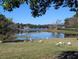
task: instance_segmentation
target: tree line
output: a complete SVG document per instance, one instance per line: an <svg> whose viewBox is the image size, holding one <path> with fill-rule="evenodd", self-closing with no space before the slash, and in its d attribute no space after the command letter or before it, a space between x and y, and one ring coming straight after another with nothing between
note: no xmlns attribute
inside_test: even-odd
<svg viewBox="0 0 79 59"><path fill-rule="evenodd" d="M10 38L11 40L11 35L14 34L15 30L15 24L10 18L6 18L4 15L0 14L0 40L8 40Z"/></svg>
<svg viewBox="0 0 79 59"><path fill-rule="evenodd" d="M17 27L20 28L48 28L48 25L40 25L28 24L16 23Z"/></svg>
<svg viewBox="0 0 79 59"><path fill-rule="evenodd" d="M77 28L78 30L78 13L75 14L75 15L69 18L66 18L64 24L65 27L68 28Z"/></svg>

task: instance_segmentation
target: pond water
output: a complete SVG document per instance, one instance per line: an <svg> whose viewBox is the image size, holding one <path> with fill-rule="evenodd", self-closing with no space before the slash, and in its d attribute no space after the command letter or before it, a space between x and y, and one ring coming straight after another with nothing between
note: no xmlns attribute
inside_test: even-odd
<svg viewBox="0 0 79 59"><path fill-rule="evenodd" d="M16 39L18 40L22 40L35 39L46 39L59 38L64 38L65 36L65 34L63 33L49 32L32 32L28 33L20 33L16 34Z"/></svg>

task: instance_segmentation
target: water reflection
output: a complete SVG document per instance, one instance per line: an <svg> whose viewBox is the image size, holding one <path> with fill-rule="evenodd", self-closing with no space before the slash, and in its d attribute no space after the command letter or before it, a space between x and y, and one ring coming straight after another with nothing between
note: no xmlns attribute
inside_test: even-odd
<svg viewBox="0 0 79 59"><path fill-rule="evenodd" d="M64 38L64 33L61 33L53 32L52 35L54 38Z"/></svg>
<svg viewBox="0 0 79 59"><path fill-rule="evenodd" d="M64 34L65 39L66 38L71 38L69 37L75 38L73 37L78 37L78 34Z"/></svg>
<svg viewBox="0 0 79 59"><path fill-rule="evenodd" d="M76 37L78 36L74 34L70 35L72 34L67 34L54 32L28 32L24 33L17 33L16 36L17 38L15 39L20 40L29 40L30 38L33 39L48 39L57 38L61 38L72 37Z"/></svg>

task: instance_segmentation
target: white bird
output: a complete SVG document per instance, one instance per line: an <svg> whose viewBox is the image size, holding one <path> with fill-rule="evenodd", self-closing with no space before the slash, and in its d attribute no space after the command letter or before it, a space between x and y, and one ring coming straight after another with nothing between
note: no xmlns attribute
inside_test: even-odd
<svg viewBox="0 0 79 59"><path fill-rule="evenodd" d="M42 43L43 41L44 40L39 40L39 43Z"/></svg>
<svg viewBox="0 0 79 59"><path fill-rule="evenodd" d="M0 41L1 44L3 42L1 41Z"/></svg>
<svg viewBox="0 0 79 59"><path fill-rule="evenodd" d="M69 46L73 44L71 42L67 42L67 46L68 44Z"/></svg>
<svg viewBox="0 0 79 59"><path fill-rule="evenodd" d="M59 46L59 43L56 43L56 46Z"/></svg>
<svg viewBox="0 0 79 59"><path fill-rule="evenodd" d="M66 44L63 42L59 42L55 44L58 46L60 46Z"/></svg>
<svg viewBox="0 0 79 59"><path fill-rule="evenodd" d="M58 42L57 44L56 42L56 46L58 46L62 45L62 42Z"/></svg>
<svg viewBox="0 0 79 59"><path fill-rule="evenodd" d="M64 44L61 42L59 42L59 44Z"/></svg>
<svg viewBox="0 0 79 59"><path fill-rule="evenodd" d="M30 41L32 41L32 38L30 38Z"/></svg>

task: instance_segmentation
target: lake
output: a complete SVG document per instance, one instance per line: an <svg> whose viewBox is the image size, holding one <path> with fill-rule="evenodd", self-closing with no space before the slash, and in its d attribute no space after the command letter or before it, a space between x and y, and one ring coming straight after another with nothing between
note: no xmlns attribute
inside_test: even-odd
<svg viewBox="0 0 79 59"><path fill-rule="evenodd" d="M36 39L47 39L58 38L62 38L60 39L67 37L75 37L75 35L69 35L62 33L50 32L28 32L30 33L26 32L28 33L17 33L16 36L16 40L23 40Z"/></svg>

